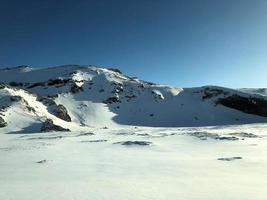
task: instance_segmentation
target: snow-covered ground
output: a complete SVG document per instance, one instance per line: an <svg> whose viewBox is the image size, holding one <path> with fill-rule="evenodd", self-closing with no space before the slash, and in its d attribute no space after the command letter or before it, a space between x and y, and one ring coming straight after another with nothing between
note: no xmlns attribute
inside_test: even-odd
<svg viewBox="0 0 267 200"><path fill-rule="evenodd" d="M155 84L124 75L118 70L88 66L69 65L65 66L38 69L26 66L0 70L0 200L154 200L266 200L267 190L267 89L232 89L214 86L208 86L193 88L184 88Z"/></svg>
<svg viewBox="0 0 267 200"><path fill-rule="evenodd" d="M56 200L60 199L71 200L190 200L265 200L267 195L267 124L255 124L253 125L205 127L201 128L158 128L122 126L110 129L100 128L92 128L75 132L64 132L21 134L0 134L0 199L7 200Z"/></svg>

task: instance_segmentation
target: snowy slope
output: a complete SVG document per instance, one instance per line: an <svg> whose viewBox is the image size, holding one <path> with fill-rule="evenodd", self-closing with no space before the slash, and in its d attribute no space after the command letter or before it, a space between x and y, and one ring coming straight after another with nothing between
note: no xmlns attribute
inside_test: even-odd
<svg viewBox="0 0 267 200"><path fill-rule="evenodd" d="M108 129L90 128L91 134L83 134L83 132L59 133L19 134L0 134L0 199L21 200L57 200L61 199L68 200L266 200L267 172L267 156L266 124L258 124L256 125L228 126L220 127L172 128L130 127L126 128ZM209 135L216 134L232 137L232 135L244 135L237 140L217 140L210 138L205 140L187 135L191 134L200 133ZM129 146L118 143L125 141L144 141L151 142L151 145L144 146L138 145ZM230 161L218 160L233 157L242 158ZM253 133L252 138L248 138L244 133Z"/></svg>
<svg viewBox="0 0 267 200"><path fill-rule="evenodd" d="M47 119L52 119L55 124L71 130L83 129L94 126L97 127L115 127L121 125L170 127L187 126L201 126L258 123L267 122L267 110L266 96L253 93L246 90L234 90L220 87L210 86L195 88L181 88L155 84L127 76L114 69L108 69L91 66L68 65L48 68L33 68L26 66L10 69L6 69L0 70L0 79L3 85L0 90L0 106L6 104L10 104L7 108L0 111L3 119L7 122L7 126L0 129L4 132L26 130L39 131L41 124ZM54 106L63 105L72 121L61 120L53 111ZM23 100L14 103L9 101L10 96L19 96ZM25 104L27 104L34 108L34 112L26 109ZM238 104L242 104L241 108Z"/></svg>
<svg viewBox="0 0 267 200"><path fill-rule="evenodd" d="M256 94L264 96L267 96L267 88L244 88L240 89L240 91L251 94Z"/></svg>

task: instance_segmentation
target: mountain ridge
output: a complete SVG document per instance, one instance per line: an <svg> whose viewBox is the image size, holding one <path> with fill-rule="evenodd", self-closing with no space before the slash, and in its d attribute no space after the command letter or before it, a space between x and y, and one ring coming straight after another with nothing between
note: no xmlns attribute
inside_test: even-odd
<svg viewBox="0 0 267 200"><path fill-rule="evenodd" d="M44 68L33 68L29 66L22 66L14 68L0 69L0 78L1 82L0 93L1 118L5 121L6 125L0 129L5 132L38 132L46 120L50 120L57 125L62 127L67 130L84 129L92 126L103 127L126 125L137 126L146 126L167 127L228 125L254 123L262 123L267 122L267 97L264 89L254 89L256 90L242 89L238 90L216 86L208 86L189 88L184 88L162 85L140 80L136 77L130 77L124 74L118 69L111 68L107 69L90 65L86 66L82 65L65 65L61 66ZM20 122L13 122L16 118L21 118Z"/></svg>

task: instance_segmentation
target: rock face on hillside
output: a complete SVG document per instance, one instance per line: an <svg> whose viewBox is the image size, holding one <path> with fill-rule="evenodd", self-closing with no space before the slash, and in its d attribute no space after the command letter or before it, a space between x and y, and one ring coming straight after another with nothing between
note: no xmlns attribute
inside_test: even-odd
<svg viewBox="0 0 267 200"><path fill-rule="evenodd" d="M71 85L70 92L74 94L79 92L84 90L83 89L83 88L78 86L78 85L74 83Z"/></svg>
<svg viewBox="0 0 267 200"><path fill-rule="evenodd" d="M7 122L5 122L5 121L0 115L0 128L6 127L7 126Z"/></svg>
<svg viewBox="0 0 267 200"><path fill-rule="evenodd" d="M68 122L71 122L71 117L69 115L67 110L63 105L59 104L60 105L56 105L54 108L55 117L56 116L59 118Z"/></svg>
<svg viewBox="0 0 267 200"><path fill-rule="evenodd" d="M233 108L249 114L259 115L260 116L267 117L267 100L263 99L265 98L247 97L243 97L235 94L235 95L230 96L225 98L221 98L216 102L219 104L221 104L227 107Z"/></svg>
<svg viewBox="0 0 267 200"><path fill-rule="evenodd" d="M54 124L52 120L51 119L47 119L43 124L41 128L41 132L45 132L60 131L71 131L68 129L66 129L60 126Z"/></svg>

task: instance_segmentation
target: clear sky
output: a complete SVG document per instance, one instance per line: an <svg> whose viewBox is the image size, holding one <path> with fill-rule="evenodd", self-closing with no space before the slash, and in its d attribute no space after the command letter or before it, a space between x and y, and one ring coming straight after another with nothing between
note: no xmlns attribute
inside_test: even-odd
<svg viewBox="0 0 267 200"><path fill-rule="evenodd" d="M267 87L267 0L0 0L0 67L10 67L24 64L41 67L68 64L92 64L105 67L116 67L121 69L124 73L154 82L185 87L207 85L218 85L232 87Z"/></svg>

